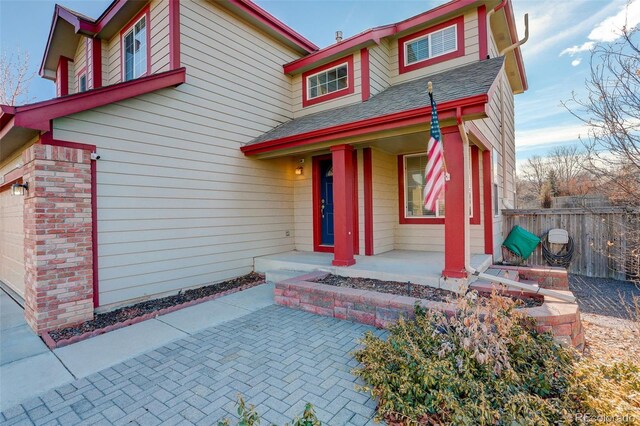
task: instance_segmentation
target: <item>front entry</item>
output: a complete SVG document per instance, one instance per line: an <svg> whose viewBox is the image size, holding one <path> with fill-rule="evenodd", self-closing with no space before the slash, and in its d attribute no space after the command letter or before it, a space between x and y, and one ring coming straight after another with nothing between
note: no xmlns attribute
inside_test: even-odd
<svg viewBox="0 0 640 426"><path fill-rule="evenodd" d="M313 239L314 251L321 252L333 252L334 248L334 209L333 176L333 165L331 155L313 156L313 177L312 181L313 189Z"/></svg>

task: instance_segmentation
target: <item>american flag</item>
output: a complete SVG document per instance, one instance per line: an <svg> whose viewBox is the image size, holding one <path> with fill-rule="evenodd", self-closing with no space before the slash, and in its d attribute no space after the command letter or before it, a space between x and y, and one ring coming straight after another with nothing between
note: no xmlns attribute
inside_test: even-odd
<svg viewBox="0 0 640 426"><path fill-rule="evenodd" d="M425 208L430 211L435 211L437 205L437 201L444 188L445 184L444 155L441 140L440 127L437 114L436 103L431 92L429 93L432 109L430 138L428 143L427 158L428 160L425 171L424 204Z"/></svg>

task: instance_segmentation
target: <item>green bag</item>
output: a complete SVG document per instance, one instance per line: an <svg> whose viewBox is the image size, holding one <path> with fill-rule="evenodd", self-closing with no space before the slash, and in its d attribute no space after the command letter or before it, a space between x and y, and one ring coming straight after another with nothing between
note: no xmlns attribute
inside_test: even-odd
<svg viewBox="0 0 640 426"><path fill-rule="evenodd" d="M523 259L526 260L533 252L540 242L540 238L521 227L517 225L513 227L513 228L503 243L502 246L506 248Z"/></svg>

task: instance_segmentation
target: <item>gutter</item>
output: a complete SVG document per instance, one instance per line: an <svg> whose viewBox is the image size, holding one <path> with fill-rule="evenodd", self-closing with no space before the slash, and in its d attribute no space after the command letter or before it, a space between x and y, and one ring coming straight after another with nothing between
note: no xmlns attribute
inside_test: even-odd
<svg viewBox="0 0 640 426"><path fill-rule="evenodd" d="M573 303L577 300L574 296L522 283L502 277L486 274L477 270L471 266L469 259L469 246L470 242L469 233L470 227L469 220L465 220L465 240L464 244L465 248L465 270L472 276L474 281L480 278L493 282L497 282L508 287L513 287L525 291L552 297L568 302ZM456 109L456 115L457 125L463 141L463 151L465 167L463 171L464 179L464 188L469 188L469 182L468 164L469 158L469 140L460 107ZM469 199L465 196L464 205L465 211L469 211ZM470 278L468 283L472 282Z"/></svg>

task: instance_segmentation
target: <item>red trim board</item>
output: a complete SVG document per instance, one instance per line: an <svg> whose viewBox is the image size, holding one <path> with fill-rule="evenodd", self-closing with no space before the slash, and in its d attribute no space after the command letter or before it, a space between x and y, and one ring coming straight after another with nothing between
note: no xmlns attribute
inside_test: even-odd
<svg viewBox="0 0 640 426"><path fill-rule="evenodd" d="M370 96L370 61L369 52L368 48L362 48L360 57L361 65L361 85L362 101L368 100Z"/></svg>
<svg viewBox="0 0 640 426"><path fill-rule="evenodd" d="M147 71L140 76L134 78L139 78L151 74L151 31L150 8L149 4L141 10L124 26L120 32L121 70L121 81L125 81L125 58L124 37L129 30L144 16L145 20L146 43Z"/></svg>
<svg viewBox="0 0 640 426"><path fill-rule="evenodd" d="M453 19L449 20L415 33L402 37L398 39L399 69L399 74L401 74L419 69L459 57L464 56L465 52L464 21L464 16L462 15ZM411 64L405 64L405 53L404 44L413 40L427 35L452 25L456 25L456 39L457 47L455 51Z"/></svg>
<svg viewBox="0 0 640 426"><path fill-rule="evenodd" d="M169 0L169 45L170 65L170 69L176 69L181 66L180 49L180 0Z"/></svg>
<svg viewBox="0 0 640 426"><path fill-rule="evenodd" d="M57 69L56 76L56 82L57 96L65 96L69 94L69 75L68 64L70 60L68 57L60 56Z"/></svg>
<svg viewBox="0 0 640 426"><path fill-rule="evenodd" d="M482 61L488 59L488 39L487 24L486 9L486 5L480 5L477 10L478 18L478 25L479 47L479 60Z"/></svg>
<svg viewBox="0 0 640 426"><path fill-rule="evenodd" d="M94 308L99 307L99 288L98 265L98 236L97 223L98 219L97 210L97 172L96 161L91 160L91 194L92 216L92 257L93 283L93 302ZM96 146L92 145L53 139L52 132L48 131L40 136L39 143L46 145L59 146L85 150L96 153Z"/></svg>
<svg viewBox="0 0 640 426"><path fill-rule="evenodd" d="M481 223L480 202L480 181L479 158L479 148L475 145L471 147L470 157L471 155L471 171L472 199L473 203L472 208L473 214L470 220L470 224L474 225L478 225Z"/></svg>
<svg viewBox="0 0 640 426"><path fill-rule="evenodd" d="M326 101L353 94L355 90L354 75L354 64L353 55L336 60L317 68L307 71L303 73L301 82L302 98L303 107L305 107L321 103ZM317 73L345 64L347 64L347 79L348 85L346 88L313 98L309 99L308 94L307 78Z"/></svg>
<svg viewBox="0 0 640 426"><path fill-rule="evenodd" d="M186 68L178 69L156 74L117 84L103 87L72 95L18 107L2 107L3 114L14 114L13 125L36 130L50 131L50 121L54 119L144 94L160 89L179 85L185 82L186 74ZM12 122L5 120L0 115L0 121L4 121L5 125Z"/></svg>
<svg viewBox="0 0 640 426"><path fill-rule="evenodd" d="M358 135L410 125L427 123L431 113L431 105L419 108L347 123L336 126L324 128L313 131L240 147L242 151L247 156L307 145L340 138ZM482 94L470 97L444 102L438 106L438 113L440 121L456 117L456 110L460 107L463 116L470 114L481 114L485 112L485 105L488 101L488 95Z"/></svg>
<svg viewBox="0 0 640 426"><path fill-rule="evenodd" d="M313 248L315 252L326 252L333 253L335 247L322 245L321 244L322 239L321 232L320 199L320 161L332 159L331 154L312 157L312 207L313 229Z"/></svg>
<svg viewBox="0 0 640 426"><path fill-rule="evenodd" d="M320 48L285 24L251 1L247 0L227 0L229 1L243 10L251 16L291 41L303 49L309 52L317 51Z"/></svg>
<svg viewBox="0 0 640 426"><path fill-rule="evenodd" d="M493 255L493 215L492 208L493 202L492 191L493 187L492 182L492 152L490 148L486 150L482 151L483 171L483 197L484 207L483 211L484 231L484 246L485 254L489 254Z"/></svg>
<svg viewBox="0 0 640 426"><path fill-rule="evenodd" d="M364 227L365 249L365 255L372 256L374 253L373 240L373 194L372 171L372 153L371 148L363 148L363 167L364 183L363 187L364 197Z"/></svg>
<svg viewBox="0 0 640 426"><path fill-rule="evenodd" d="M358 187L358 157L357 153L358 151L354 149L353 154L353 208L354 212L353 217L353 246L354 254L358 255L360 254L359 233L359 210Z"/></svg>
<svg viewBox="0 0 640 426"><path fill-rule="evenodd" d="M358 47L379 42L381 38L389 36L406 31L462 9L474 4L476 0L454 0L437 7L429 10L425 12L394 24L376 27L351 37L301 58L284 65L284 72L287 74L292 74L299 70L313 66L317 64Z"/></svg>
<svg viewBox="0 0 640 426"><path fill-rule="evenodd" d="M98 88L102 87L102 40L98 38L91 39L92 70L93 84L92 88Z"/></svg>

